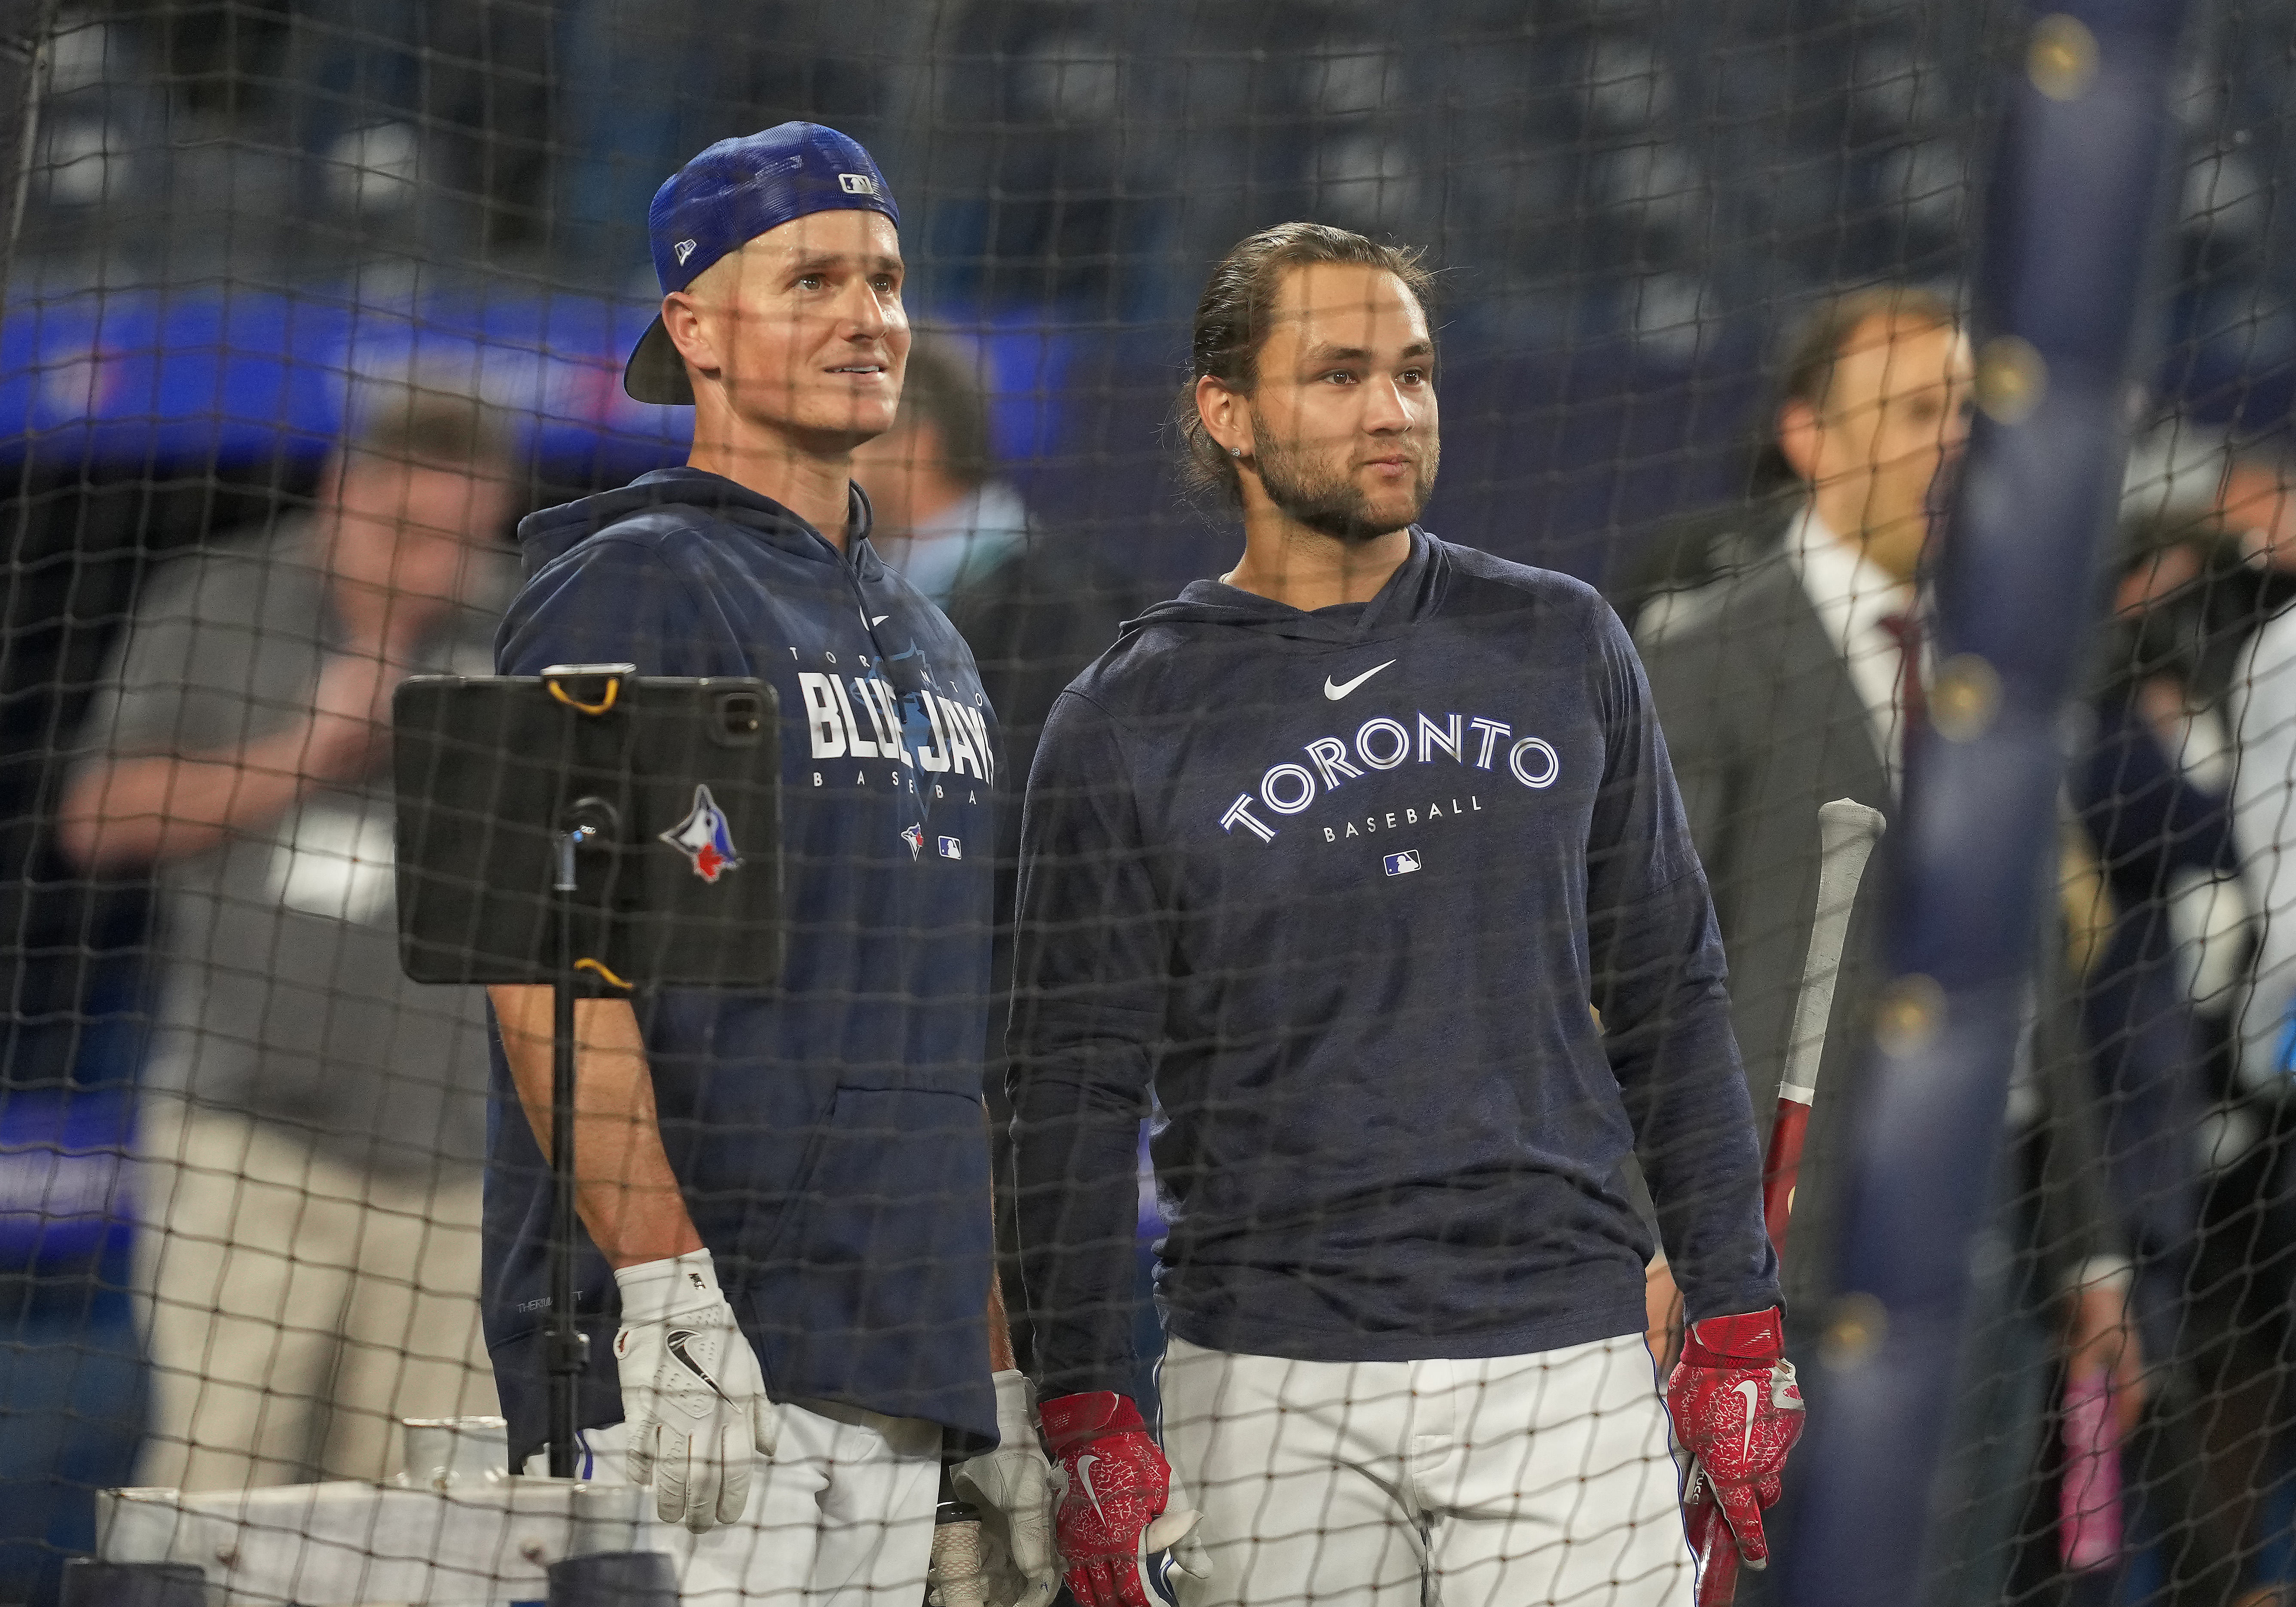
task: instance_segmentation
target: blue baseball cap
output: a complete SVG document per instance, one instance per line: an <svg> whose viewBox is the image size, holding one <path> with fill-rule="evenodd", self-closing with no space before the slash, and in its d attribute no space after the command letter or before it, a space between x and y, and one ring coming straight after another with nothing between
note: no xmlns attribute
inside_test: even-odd
<svg viewBox="0 0 2296 1607"><path fill-rule="evenodd" d="M706 148L658 189L649 209L650 245L663 295L684 290L706 269L750 240L799 217L826 210L863 209L881 212L898 226L898 209L876 163L862 145L835 129L793 120L746 136L724 140ZM659 316L637 343L625 366L624 389L635 400L657 404L691 405L695 399L682 360Z"/></svg>

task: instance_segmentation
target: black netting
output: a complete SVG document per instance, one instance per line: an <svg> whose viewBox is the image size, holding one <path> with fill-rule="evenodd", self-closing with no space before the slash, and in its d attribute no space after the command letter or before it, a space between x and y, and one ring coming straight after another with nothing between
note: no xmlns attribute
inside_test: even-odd
<svg viewBox="0 0 2296 1607"><path fill-rule="evenodd" d="M125 0L0 17L40 41L0 331L0 1603L54 1603L68 1558L194 1563L235 1603L539 1599L543 1564L588 1548L690 1551L685 1599L919 1601L934 1467L983 1451L995 1422L981 1297L993 1246L1054 1460L1154 1455L1089 1414L1103 1395L1142 1407L1203 1514L1211 1602L1691 1600L1677 1475L1641 1332L1777 1298L1749 1225L1817 902L1819 805L1851 797L1896 824L1907 729L1938 717L1925 521L1943 503L1971 398L1963 329L2002 111L2035 20L2005 4L1883 0ZM1988 1226L1931 1516L1923 1600L2262 1604L2296 1592L2296 238L2280 205L2296 9L2277 0L2197 5L2177 76L2107 607L2069 724L2061 896L2024 991ZM540 1484L512 1487L545 1439L547 1020L537 995L505 1058L477 990L406 980L390 700L407 676L622 664L775 699L786 759L772 830L726 772L586 774L629 811L615 865L783 880L783 967L713 992L592 974L578 1142L614 1159L585 1196L574 1315L588 1336L580 1471L622 1480L623 1324L709 1320L606 1262L644 1267L701 1246L757 1355L782 1443L734 1540L577 1522ZM695 414L625 392L622 366L661 306L647 208L714 141L801 120L864 144L898 201L906 396L874 426L791 424L776 378L728 475L612 495L688 460ZM1319 451L1302 367L1230 371L1211 490L1190 496L1176 404L1208 275L1251 233L1293 218L1423 250L1433 353L1402 349L1400 280L1358 260L1328 300L1367 350L1340 375L1401 410L1360 436L1431 475L1425 538L1304 519ZM1827 1347L1846 1342L1828 1258L1876 1015L1887 1048L1882 876L1852 918L1786 1259L1784 1349L1823 1412ZM865 561L790 465L857 447L874 524ZM1220 472L1292 494L1248 504L1307 543L1239 567Z"/></svg>

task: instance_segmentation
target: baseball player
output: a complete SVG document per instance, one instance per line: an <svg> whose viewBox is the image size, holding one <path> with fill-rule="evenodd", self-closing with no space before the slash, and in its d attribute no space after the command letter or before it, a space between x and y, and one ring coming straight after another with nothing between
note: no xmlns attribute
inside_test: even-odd
<svg viewBox="0 0 2296 1607"><path fill-rule="evenodd" d="M1057 1587L1046 1467L992 1279L988 1181L980 1079L988 955L995 725L967 649L939 612L882 565L869 545L869 504L848 481L852 447L893 425L908 344L895 200L866 151L831 128L794 122L709 147L659 190L649 217L662 311L630 357L624 385L639 400L695 407L689 463L529 518L520 528L528 576L497 639L500 671L531 676L556 664L627 662L647 675L762 676L780 697L789 962L754 993L658 990L582 1003L578 1148L585 1261L576 1304L594 1338L581 1404L583 1476L652 1482L686 1602L819 1601L914 1607L924 1587L945 1439L969 1455L956 1473L1013 1559L999 1599L1045 1601ZM487 1209L488 1334L518 1464L542 1449L550 1096L548 990L496 988L496 1096L527 1111L496 1124ZM705 881L737 877L762 823L730 817L704 794L676 840Z"/></svg>
<svg viewBox="0 0 2296 1607"><path fill-rule="evenodd" d="M1192 379L1178 419L1193 471L1242 510L1245 550L1233 571L1149 611L1059 700L1028 785L1012 1051L1019 1216L1046 1444L1069 1480L1056 1520L1070 1587L1090 1607L1140 1607L1160 1582L1188 1607L1223 1603L1685 1603L1693 1593L1664 1407L1643 1338L1650 1235L1621 1187L1621 1166L1638 1152L1693 1325L1669 1391L1682 1443L1712 1474L1748 1560L1766 1557L1759 1517L1801 1422L1759 1201L1759 1155L1727 1012L1716 924L1636 659L1619 620L1587 586L1439 540L1414 524L1437 472L1435 356L1414 257L1336 228L1293 223L1247 238L1216 267L1194 319ZM1152 1111L1152 1154L1169 1234L1160 1247L1162 1447L1126 1395L1135 1133Z"/></svg>

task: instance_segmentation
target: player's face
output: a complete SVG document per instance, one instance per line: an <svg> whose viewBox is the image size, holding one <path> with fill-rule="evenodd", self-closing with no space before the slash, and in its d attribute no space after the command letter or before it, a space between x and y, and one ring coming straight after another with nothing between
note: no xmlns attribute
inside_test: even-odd
<svg viewBox="0 0 2296 1607"><path fill-rule="evenodd" d="M1259 354L1257 387L1250 400L1250 455L1268 500L1308 528L1347 542L1365 542L1403 528L1417 518L1431 490L1440 453L1431 340L1423 308L1400 279L1382 270L1354 265L1316 264L1292 270L1279 291L1267 340Z"/></svg>
<svg viewBox="0 0 2296 1607"><path fill-rule="evenodd" d="M1871 555L1893 573L1911 575L1928 535L1939 474L1965 444L1973 395L1973 369L1968 340L1957 328L1915 324L1876 317L1855 333L1835 368L1824 408L1811 430L1813 482L1827 520L1842 535L1864 537Z"/></svg>
<svg viewBox="0 0 2296 1607"><path fill-rule="evenodd" d="M698 316L687 321L665 318L689 361L722 384L727 406L742 420L803 439L819 449L846 449L893 427L912 334L901 298L905 269L892 221L875 211L839 209L800 217L750 241L693 299Z"/></svg>

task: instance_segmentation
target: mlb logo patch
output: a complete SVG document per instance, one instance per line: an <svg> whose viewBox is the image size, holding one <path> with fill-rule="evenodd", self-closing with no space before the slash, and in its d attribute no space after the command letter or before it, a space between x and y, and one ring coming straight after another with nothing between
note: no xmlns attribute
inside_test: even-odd
<svg viewBox="0 0 2296 1607"><path fill-rule="evenodd" d="M840 173L838 176L842 189L846 193L874 195L878 193L878 186L875 181L866 175L851 173Z"/></svg>
<svg viewBox="0 0 2296 1607"><path fill-rule="evenodd" d="M1385 857L1383 863L1386 874L1391 877L1418 872L1421 868L1420 856L1416 850L1407 850Z"/></svg>
<svg viewBox="0 0 2296 1607"><path fill-rule="evenodd" d="M954 836L942 835L938 838L938 852L941 857L955 860L962 860L963 853L961 840Z"/></svg>
<svg viewBox="0 0 2296 1607"><path fill-rule="evenodd" d="M691 811L678 824L660 834L658 838L685 855L694 873L706 882L714 883L724 873L738 866L741 862L731 836L729 822L714 800L707 785L697 785Z"/></svg>

